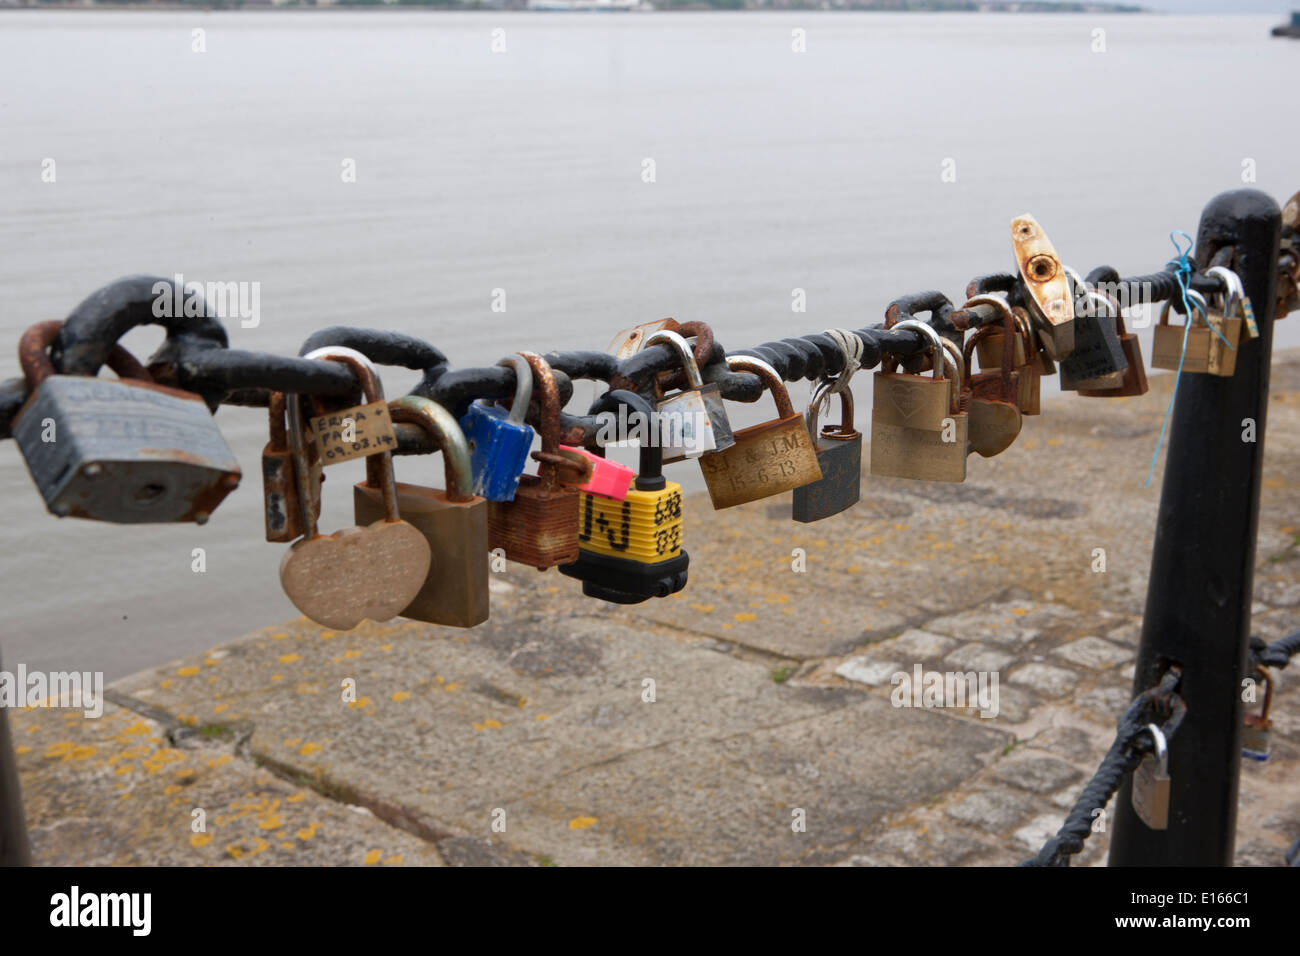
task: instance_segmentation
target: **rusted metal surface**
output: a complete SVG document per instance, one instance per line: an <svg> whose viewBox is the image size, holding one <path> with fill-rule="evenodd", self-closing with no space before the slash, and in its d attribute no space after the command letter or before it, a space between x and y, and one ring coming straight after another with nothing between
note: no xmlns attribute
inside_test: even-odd
<svg viewBox="0 0 1300 956"><path fill-rule="evenodd" d="M1058 361L1068 356L1074 347L1074 310L1067 276L1051 242L1032 215L1027 214L1014 218L1011 224L1011 235L1030 314L1043 332L1043 342L1052 358Z"/></svg>

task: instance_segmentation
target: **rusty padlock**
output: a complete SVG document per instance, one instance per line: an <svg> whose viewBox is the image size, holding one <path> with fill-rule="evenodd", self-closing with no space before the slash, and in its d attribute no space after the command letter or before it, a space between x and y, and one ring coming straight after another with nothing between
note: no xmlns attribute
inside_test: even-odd
<svg viewBox="0 0 1300 956"><path fill-rule="evenodd" d="M573 563L579 558L579 491L562 480L561 469L572 469L572 461L559 447L561 405L558 388L550 365L537 353L520 351L533 373L533 394L540 397L540 420L538 429L543 447L532 455L539 463L538 475L523 475L512 501L490 501L488 513L489 549L502 549L507 559L544 570L557 565Z"/></svg>
<svg viewBox="0 0 1300 956"><path fill-rule="evenodd" d="M1033 216L1025 214L1014 219L1011 224L1012 241L1020 274L1028 296L1027 303L1029 313L1040 333L1040 341L1048 356L1060 362L1074 349L1074 311L1067 274L1051 242Z"/></svg>
<svg viewBox="0 0 1300 956"><path fill-rule="evenodd" d="M204 523L227 494L239 485L240 469L201 396L154 383L136 360L122 366L129 376L115 380L84 375L56 374L48 351L63 323L49 320L30 327L19 340L19 360L29 392L12 425L12 434L50 513L120 523L186 522ZM121 363L126 350L119 350L115 361Z"/></svg>
<svg viewBox="0 0 1300 956"><path fill-rule="evenodd" d="M314 491L323 479L318 454L314 443L308 443L304 460L296 463L290 448L286 420L287 403L285 393L271 391L268 403L269 425L269 439L262 453L262 461L265 537L268 542L291 542L304 534L298 497L298 481L296 469L307 468L311 476L306 486ZM320 498L317 493L312 504L313 514L319 519Z"/></svg>
<svg viewBox="0 0 1300 956"><path fill-rule="evenodd" d="M748 356L727 356L729 369L756 374L776 401L778 418L734 432L734 444L727 449L702 455L699 460L714 509L721 509L771 496L820 479L822 475L804 417L793 409L785 384L773 367L760 359Z"/></svg>
<svg viewBox="0 0 1300 956"><path fill-rule="evenodd" d="M968 413L970 450L984 457L993 457L1011 446L1021 429L1022 419L1018 403L1020 395L1019 376L1013 367L1015 343L1019 340L1013 314L1005 302L994 296L980 296L968 301L962 308L970 308L975 305L992 305L1004 315L999 337L1003 346L1000 367L997 371L984 371L972 374L973 351L982 336L987 336L992 327L987 326L978 330L966 342L963 355L966 389L971 396Z"/></svg>
<svg viewBox="0 0 1300 956"><path fill-rule="evenodd" d="M430 546L422 534L398 515L396 488L390 450L368 456L367 468L383 498L385 518L366 527L348 527L327 536L319 534L314 510L309 506L320 492L308 486L312 479L308 469L296 469L299 507L304 535L285 553L280 566L280 581L285 594L303 614L320 625L340 630L352 629L365 619L383 622L403 612L425 584L431 563ZM305 358L338 361L350 366L359 379L368 402L383 401L382 387L368 360L358 352L342 347L331 347L310 352ZM300 396L291 393L286 400L290 450L296 462L306 460L306 438Z"/></svg>

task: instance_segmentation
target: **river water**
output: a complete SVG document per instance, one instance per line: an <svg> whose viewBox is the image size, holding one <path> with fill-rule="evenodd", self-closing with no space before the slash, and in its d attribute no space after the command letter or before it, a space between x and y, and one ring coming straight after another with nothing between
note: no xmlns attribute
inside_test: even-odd
<svg viewBox="0 0 1300 956"><path fill-rule="evenodd" d="M667 315L708 321L729 348L832 327L878 322L893 296L936 287L956 298L972 275L1009 266L1008 221L1032 210L1068 262L1084 271L1106 261L1128 274L1158 269L1171 254L1170 229L1194 230L1203 203L1253 172L1257 186L1282 200L1300 187L1300 129L1293 110L1300 44L1267 36L1275 17L786 13L750 14L552 15L383 11L252 12L0 11L0 342L13 343L29 323L66 314L93 289L124 274L183 274L187 280L258 283L261 310L256 328L228 322L233 347L293 354L310 331L333 323L396 328L429 338L461 365L489 363L515 348L604 348L617 328ZM6 603L0 639L8 664L107 671L109 678L205 648L296 613L275 583L282 547L262 540L258 463L266 417L249 409L222 409L217 419L245 469L245 482L206 526L120 527L47 515L12 442L0 443L0 572ZM348 523L347 465L327 496L325 530ZM427 461L399 461L405 480L434 483L441 467ZM132 332L125 344L146 357L161 336L157 329ZM1300 344L1300 321L1279 326L1279 346ZM386 375L390 394L411 386L413 374ZM192 571L193 548L206 549L206 573ZM793 289L805 290L806 313L791 312ZM858 384L864 422L870 383ZM17 374L12 351L0 376Z"/></svg>

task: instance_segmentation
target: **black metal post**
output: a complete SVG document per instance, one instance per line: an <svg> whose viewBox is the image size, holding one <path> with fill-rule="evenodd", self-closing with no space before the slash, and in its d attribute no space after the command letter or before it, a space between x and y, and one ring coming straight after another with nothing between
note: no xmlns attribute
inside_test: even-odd
<svg viewBox="0 0 1300 956"><path fill-rule="evenodd" d="M7 713L0 707L0 866L21 866L30 865L30 853L23 806L20 793L15 754L7 723Z"/></svg>
<svg viewBox="0 0 1300 956"><path fill-rule="evenodd" d="M1240 276L1253 305L1260 337L1239 342L1235 374L1227 378L1204 374L1183 374L1171 423L1134 690L1151 686L1170 661L1183 665L1179 695L1187 702L1187 715L1169 745L1171 795L1167 830L1149 830L1131 809L1131 776L1118 792L1109 858L1110 866L1226 866L1232 863L1235 839L1242 719L1241 694L1249 633L1275 302L1280 210L1274 199L1257 190L1236 190L1216 196L1202 211L1195 256L1202 270L1223 247L1234 247L1230 268ZM1253 419L1255 442L1243 441L1244 419Z"/></svg>

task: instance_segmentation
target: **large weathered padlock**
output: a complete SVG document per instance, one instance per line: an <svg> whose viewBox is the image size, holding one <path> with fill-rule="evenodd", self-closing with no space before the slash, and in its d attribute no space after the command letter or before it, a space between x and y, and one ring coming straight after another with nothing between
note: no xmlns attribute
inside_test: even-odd
<svg viewBox="0 0 1300 956"><path fill-rule="evenodd" d="M717 383L703 383L692 349L684 337L676 332L665 329L654 333L644 340L644 345L667 344L677 352L687 375L687 387L671 395L658 398L656 423L664 464L690 458L696 458L707 452L724 450L734 444L733 434Z"/></svg>
<svg viewBox="0 0 1300 956"><path fill-rule="evenodd" d="M854 400L852 390L846 386L834 392L835 381L825 381L813 396L805 416L808 431L814 442L814 449L822 478L793 489L792 520L808 523L838 514L850 508L860 500L862 434L854 428ZM840 424L819 427L820 408L836 394L840 402Z"/></svg>
<svg viewBox="0 0 1300 956"><path fill-rule="evenodd" d="M558 442L561 405L558 388L551 367L541 356L531 352L520 352L532 370L534 395L540 393L540 433L543 447L532 455L539 462L538 475L523 475L513 501L488 503L489 549L501 548L508 559L544 570L556 565L571 563L578 558L578 514L579 492L562 481L560 470L573 461L560 451Z"/></svg>
<svg viewBox="0 0 1300 956"><path fill-rule="evenodd" d="M1040 342L1049 357L1061 361L1074 349L1075 321L1069 282L1064 268L1051 242L1032 215L1026 214L1013 219L1011 226L1012 240L1020 274L1028 296L1026 303L1029 314L1040 333Z"/></svg>
<svg viewBox="0 0 1300 956"><path fill-rule="evenodd" d="M473 475L472 493L493 501L509 501L513 499L531 450L534 432L525 420L532 394L532 372L522 356L516 355L501 360L496 364L513 368L515 375L515 394L509 412L493 402L479 400L471 403L459 423L468 444Z"/></svg>
<svg viewBox="0 0 1300 956"><path fill-rule="evenodd" d="M976 304L991 304L1002 312L1004 319L1000 338L1003 344L1000 368L996 371L984 371L973 375L971 368L972 354L981 337L989 335L992 326L981 328L967 341L963 356L966 372L966 391L970 394L968 431L970 450L984 457L993 457L1011 446L1021 429L1022 417L1017 403L1020 396L1018 373L1013 369L1014 345L1018 338L1013 315L1004 301L991 295L967 301L964 309Z"/></svg>
<svg viewBox="0 0 1300 956"><path fill-rule="evenodd" d="M311 475L306 487L315 491L322 479L319 457L314 444L308 444L303 460L296 462L289 445L286 421L286 395L281 392L272 392L268 403L269 423L269 440L262 453L262 466L265 536L268 542L291 542L304 534L299 503L297 469L306 468ZM314 515L319 518L320 498L316 495L312 505Z"/></svg>
<svg viewBox="0 0 1300 956"><path fill-rule="evenodd" d="M401 611L401 616L425 622L469 628L489 619L488 501L474 494L468 442L451 413L427 397L408 395L389 403L393 421L414 423L430 434L443 456L446 489L440 489L397 482L395 487L398 515L423 535L431 550L430 570L416 597ZM356 525L366 527L386 518L383 490L367 481L354 486L354 510Z"/></svg>
<svg viewBox="0 0 1300 956"><path fill-rule="evenodd" d="M29 394L12 425L12 434L50 513L120 523L206 521L225 496L239 485L241 471L202 398L195 394L152 383L138 362L132 362L134 378L107 379L55 373L48 352L62 325L54 320L33 325L19 340L19 357Z"/></svg>
<svg viewBox="0 0 1300 956"><path fill-rule="evenodd" d="M1149 388L1138 335L1126 331L1122 315L1117 310L1116 319L1120 343L1126 364L1122 379L1118 386L1107 388L1078 388L1078 395L1090 397L1122 397L1139 396L1145 394Z"/></svg>
<svg viewBox="0 0 1300 956"><path fill-rule="evenodd" d="M804 417L793 410L786 387L774 368L762 360L748 356L727 356L727 363L732 370L755 373L775 398L779 418L734 432L734 445L724 450L703 455L699 460L714 509L730 507L788 491L821 478L821 473Z"/></svg>
<svg viewBox="0 0 1300 956"><path fill-rule="evenodd" d="M1117 388L1122 384L1127 362L1118 332L1119 310L1118 304L1108 296L1094 290L1083 288L1081 297L1084 304L1076 309L1075 326L1075 345L1070 355L1060 363L1060 386L1062 390L1101 389Z"/></svg>
<svg viewBox="0 0 1300 956"><path fill-rule="evenodd" d="M898 360L887 355L874 376L870 468L873 475L936 481L960 482L965 480L969 422L968 414L961 409L961 368L948 357L943 340L928 324L908 319L895 325L894 330L917 330L929 339L934 377L890 371ZM951 377L943 377L946 369Z"/></svg>
<svg viewBox="0 0 1300 956"><path fill-rule="evenodd" d="M622 502L584 492L580 504L578 561L560 567L561 573L583 581L583 594L613 603L626 604L639 603L653 597L666 597L686 587L689 559L682 547L682 486L666 480L662 473L662 447L648 440L640 445L639 471ZM655 411L646 399L626 390L611 389L592 405L590 414L611 413L622 406L649 420Z"/></svg>
<svg viewBox="0 0 1300 956"><path fill-rule="evenodd" d="M400 614L410 604L427 581L431 560L430 546L420 531L400 518L390 452L387 448L367 457L367 472L383 497L384 519L365 527L351 526L327 536L319 534L315 512L309 505L320 493L308 485L312 479L308 470L297 469L299 507L304 536L290 547L281 560L280 581L285 594L304 615L323 626L341 630L351 629L365 619L384 621ZM368 402L383 401L382 387L368 360L358 352L342 347L332 347L311 352L305 358L339 361L349 365L360 380ZM306 458L306 437L299 395L290 393L286 402L291 453L297 461Z"/></svg>
<svg viewBox="0 0 1300 956"><path fill-rule="evenodd" d="M1200 323L1189 315L1187 327L1170 325L1168 320L1173 301L1164 302L1154 334L1152 367L1173 370L1181 369L1185 372L1231 377L1234 373L1242 323L1241 318L1228 318L1209 309L1203 297L1194 290L1188 290L1187 296L1191 301L1191 312L1200 314ZM1184 355L1184 336L1187 344Z"/></svg>

